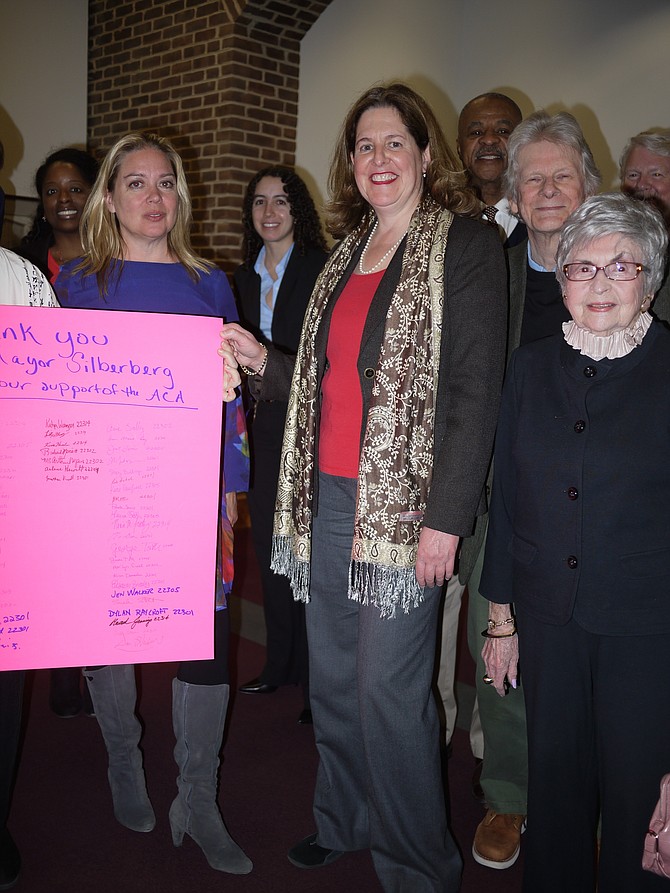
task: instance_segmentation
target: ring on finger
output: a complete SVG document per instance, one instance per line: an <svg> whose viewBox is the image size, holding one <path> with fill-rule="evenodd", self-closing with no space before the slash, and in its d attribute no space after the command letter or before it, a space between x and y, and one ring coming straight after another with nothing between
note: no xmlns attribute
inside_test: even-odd
<svg viewBox="0 0 670 893"><path fill-rule="evenodd" d="M494 681L492 677L491 677L487 674L486 673L483 677L483 682L487 685L491 685Z"/></svg>

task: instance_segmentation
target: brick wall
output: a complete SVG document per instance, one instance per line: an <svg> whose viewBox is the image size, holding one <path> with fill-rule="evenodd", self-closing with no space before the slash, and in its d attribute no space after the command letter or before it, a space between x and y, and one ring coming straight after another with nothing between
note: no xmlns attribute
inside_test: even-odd
<svg viewBox="0 0 670 893"><path fill-rule="evenodd" d="M89 0L89 28L88 136L90 147L102 155L118 137L132 129L154 129L174 140L184 160L194 204L194 243L198 251L230 271L240 262L241 206L245 184L261 166L271 163L294 164L298 104L300 41L331 0L248 0Z"/></svg>

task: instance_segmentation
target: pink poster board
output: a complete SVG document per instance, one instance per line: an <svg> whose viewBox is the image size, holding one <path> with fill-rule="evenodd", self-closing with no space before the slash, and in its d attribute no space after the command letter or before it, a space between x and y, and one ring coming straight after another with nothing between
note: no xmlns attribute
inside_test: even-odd
<svg viewBox="0 0 670 893"><path fill-rule="evenodd" d="M222 415L221 361L217 354L220 319L159 314L0 306L0 670L133 663L211 658L213 654L213 617Z"/></svg>

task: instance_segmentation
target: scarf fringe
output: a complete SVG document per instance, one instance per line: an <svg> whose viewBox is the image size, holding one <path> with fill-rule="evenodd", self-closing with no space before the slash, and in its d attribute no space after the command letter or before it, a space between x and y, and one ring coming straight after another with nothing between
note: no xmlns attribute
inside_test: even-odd
<svg viewBox="0 0 670 893"><path fill-rule="evenodd" d="M309 600L310 574L310 564L308 560L298 559L293 550L294 541L292 537L274 535L272 542L272 551L270 567L276 573L288 577L293 592L294 600L307 604Z"/></svg>
<svg viewBox="0 0 670 893"><path fill-rule="evenodd" d="M407 614L424 600L423 588L418 584L414 567L405 568L393 567L365 562L351 561L349 575L348 598L363 605L372 605L379 609L381 618L393 619L399 607Z"/></svg>
<svg viewBox="0 0 670 893"><path fill-rule="evenodd" d="M417 582L414 568L389 567L368 562L351 561L349 571L348 597L362 605L372 605L378 609L382 619L393 619L399 607L404 613L408 613L424 601L424 592ZM286 536L273 536L271 568L274 572L288 577L295 600L307 604L310 600L310 562L298 558L294 553L291 538Z"/></svg>

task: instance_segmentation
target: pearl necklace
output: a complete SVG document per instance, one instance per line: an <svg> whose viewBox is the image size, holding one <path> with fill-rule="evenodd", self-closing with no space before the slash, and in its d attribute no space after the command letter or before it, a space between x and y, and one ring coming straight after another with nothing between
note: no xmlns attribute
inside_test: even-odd
<svg viewBox="0 0 670 893"><path fill-rule="evenodd" d="M366 271L363 265L368 248L373 237L377 229L378 221L375 221L373 228L367 240L360 257L358 266L360 274L365 275L375 272L384 262L388 258L393 255L402 241L405 237L407 231L405 231L389 250L384 254L376 264Z"/></svg>

